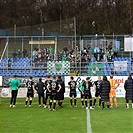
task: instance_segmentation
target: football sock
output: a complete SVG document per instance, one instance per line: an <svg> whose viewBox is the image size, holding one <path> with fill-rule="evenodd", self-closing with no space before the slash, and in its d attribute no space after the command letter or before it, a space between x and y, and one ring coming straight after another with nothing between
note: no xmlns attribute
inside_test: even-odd
<svg viewBox="0 0 133 133"><path fill-rule="evenodd" d="M44 102L44 105L46 105L46 102Z"/></svg>
<svg viewBox="0 0 133 133"><path fill-rule="evenodd" d="M81 103L82 101L82 106L84 106L84 101L82 99Z"/></svg>
<svg viewBox="0 0 133 133"><path fill-rule="evenodd" d="M107 102L107 108L109 108L109 102Z"/></svg>
<svg viewBox="0 0 133 133"><path fill-rule="evenodd" d="M126 99L126 103L129 103L129 100Z"/></svg>
<svg viewBox="0 0 133 133"><path fill-rule="evenodd" d="M90 106L92 106L92 100L90 100Z"/></svg>
<svg viewBox="0 0 133 133"><path fill-rule="evenodd" d="M102 102L102 108L104 108L104 102Z"/></svg>
<svg viewBox="0 0 133 133"><path fill-rule="evenodd" d="M60 106L62 106L62 102L60 102Z"/></svg>
<svg viewBox="0 0 133 133"><path fill-rule="evenodd" d="M33 104L32 103L32 100L30 100L29 105Z"/></svg>
<svg viewBox="0 0 133 133"><path fill-rule="evenodd" d="M47 99L45 99L45 105L47 105Z"/></svg>
<svg viewBox="0 0 133 133"><path fill-rule="evenodd" d="M76 107L76 101L78 100L74 99L74 104Z"/></svg>
<svg viewBox="0 0 133 133"><path fill-rule="evenodd" d="M50 106L50 110L52 106L52 102L50 102L49 104Z"/></svg>
<svg viewBox="0 0 133 133"><path fill-rule="evenodd" d="M55 109L56 105L56 101L53 106L53 109Z"/></svg>
<svg viewBox="0 0 133 133"><path fill-rule="evenodd" d="M87 101L85 101L85 104L87 108L88 106Z"/></svg>
<svg viewBox="0 0 133 133"><path fill-rule="evenodd" d="M72 107L72 99L70 99L70 103Z"/></svg>
<svg viewBox="0 0 133 133"><path fill-rule="evenodd" d="M28 101L25 101L25 105L29 104L28 103Z"/></svg>
<svg viewBox="0 0 133 133"><path fill-rule="evenodd" d="M95 106L96 102L96 99L94 99L94 101L93 105Z"/></svg>
<svg viewBox="0 0 133 133"><path fill-rule="evenodd" d="M58 102L59 107L60 106L60 102Z"/></svg>

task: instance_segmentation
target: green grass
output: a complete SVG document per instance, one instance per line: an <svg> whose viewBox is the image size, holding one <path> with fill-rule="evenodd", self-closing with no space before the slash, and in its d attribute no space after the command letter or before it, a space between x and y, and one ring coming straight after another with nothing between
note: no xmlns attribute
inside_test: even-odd
<svg viewBox="0 0 133 133"><path fill-rule="evenodd" d="M27 107L24 107L25 99L22 99L18 98L17 101L17 107L15 108L9 108L9 103L10 99L6 98L1 98L0 111L0 133L87 133L87 114L86 110L81 108L80 101L80 99L76 100L78 101L78 107L76 108L70 108L69 102L69 98L66 98L63 104L64 105L62 109L56 108L57 110L56 112L52 112L47 109L42 108L38 107L37 100L35 97L33 101L33 105L31 108ZM102 110L96 107L95 109L90 111L91 119L91 121L92 133L132 133L133 131L133 109L129 108L130 109L125 109L124 99L118 99L119 104L120 103L118 108L114 108L109 110L105 109L106 110Z"/></svg>
<svg viewBox="0 0 133 133"><path fill-rule="evenodd" d="M91 111L91 120L93 133L133 133L133 108L132 110L130 105L130 109L125 109L125 104L119 104L119 107L117 108L113 107L115 108L108 110L107 109L102 111L103 110L100 110L96 109L95 111ZM124 103L125 100L121 99L119 99L119 103Z"/></svg>

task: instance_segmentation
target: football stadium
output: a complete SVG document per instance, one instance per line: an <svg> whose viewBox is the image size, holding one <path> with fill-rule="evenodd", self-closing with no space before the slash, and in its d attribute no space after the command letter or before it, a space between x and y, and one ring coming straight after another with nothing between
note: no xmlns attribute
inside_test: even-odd
<svg viewBox="0 0 133 133"><path fill-rule="evenodd" d="M133 133L133 63L133 7L133 2L130 0L125 1L113 0L99 0L95 1L87 0L58 0L54 1L46 0L1 0L0 3L0 132L3 133Z"/></svg>

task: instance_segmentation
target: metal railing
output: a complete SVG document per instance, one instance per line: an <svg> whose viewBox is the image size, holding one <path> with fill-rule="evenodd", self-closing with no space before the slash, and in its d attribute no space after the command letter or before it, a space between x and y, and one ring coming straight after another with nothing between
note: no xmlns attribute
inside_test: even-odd
<svg viewBox="0 0 133 133"><path fill-rule="evenodd" d="M133 65L131 61L128 61L127 64L127 68L123 70L122 66L119 71L118 69L116 72L114 65L114 62L80 62L76 63L70 62L70 65L67 66L63 65L63 62L58 62L52 61L54 62L48 61L50 62L37 62L33 64L32 64L29 62L20 62L20 64L17 62L12 62L12 64L8 64L7 62L1 62L0 65L0 75L5 76L12 76L15 74L19 76L38 76L55 75L63 75L61 76L69 75L73 75L85 76L101 76L105 75L107 76L112 75L121 76L125 76L132 72L133 68ZM49 63L55 63L54 65L50 65L47 63L51 62Z"/></svg>

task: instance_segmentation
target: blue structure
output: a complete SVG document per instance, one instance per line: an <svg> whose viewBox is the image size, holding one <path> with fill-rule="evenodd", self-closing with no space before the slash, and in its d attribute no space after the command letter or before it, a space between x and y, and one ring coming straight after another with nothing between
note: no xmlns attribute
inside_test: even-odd
<svg viewBox="0 0 133 133"><path fill-rule="evenodd" d="M0 75L3 76L12 76L16 74L16 75L21 76L33 76L37 77L42 76L40 77L45 76L47 75L47 69L46 67L48 66L44 66L44 63L41 64L39 63L35 65L32 58L28 58L28 57L26 58L3 58L1 62L0 63ZM129 57L117 57L119 58L114 58L114 61L128 61L128 67L127 71L116 71L114 75L119 76L127 76L130 72L131 74L130 70L131 64L131 58ZM107 76L111 75L113 70L114 70L114 63L112 62L107 62L105 63L104 61L103 65L104 64L102 69L103 73L103 75L107 75ZM94 62L96 61L92 59L92 62ZM10 59L10 63L9 61Z"/></svg>

